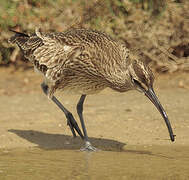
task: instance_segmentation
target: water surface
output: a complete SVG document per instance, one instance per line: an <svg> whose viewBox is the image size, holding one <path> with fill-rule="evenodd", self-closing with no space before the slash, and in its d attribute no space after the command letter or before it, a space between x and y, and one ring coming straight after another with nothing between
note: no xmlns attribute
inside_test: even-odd
<svg viewBox="0 0 189 180"><path fill-rule="evenodd" d="M118 180L141 179L161 179L170 180L174 179L176 180L189 179L189 147L183 146L126 146L123 151L119 152L105 151L101 151L93 153L82 152L74 150L44 150L36 148L28 149L0 150L0 180L28 180L32 179L47 180L95 180Z"/></svg>

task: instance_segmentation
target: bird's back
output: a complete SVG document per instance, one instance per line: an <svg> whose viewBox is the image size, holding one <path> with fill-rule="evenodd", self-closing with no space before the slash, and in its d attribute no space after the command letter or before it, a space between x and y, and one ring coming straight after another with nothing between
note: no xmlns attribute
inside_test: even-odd
<svg viewBox="0 0 189 180"><path fill-rule="evenodd" d="M107 35L103 33L97 31L82 29L74 29L61 33L44 33L37 30L35 34L29 35L18 33L11 37L10 42L15 43L20 47L26 57L33 63L35 67L44 74L47 80L56 86L57 89L62 89L70 87L74 88L79 89L78 87L82 87L81 90L90 91L90 89L93 91L100 90L108 86L109 81L113 75L113 74L117 74L122 71L129 53L127 48L117 42Z"/></svg>

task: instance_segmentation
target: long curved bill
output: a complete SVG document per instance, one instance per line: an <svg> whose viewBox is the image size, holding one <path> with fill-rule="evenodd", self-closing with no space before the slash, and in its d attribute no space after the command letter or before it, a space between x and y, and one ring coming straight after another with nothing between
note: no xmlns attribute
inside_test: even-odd
<svg viewBox="0 0 189 180"><path fill-rule="evenodd" d="M171 125L167 115L165 111L159 101L152 87L150 88L146 91L145 90L145 94L156 107L161 114L164 119L169 132L170 137L171 141L174 141L175 139L175 135L173 133Z"/></svg>

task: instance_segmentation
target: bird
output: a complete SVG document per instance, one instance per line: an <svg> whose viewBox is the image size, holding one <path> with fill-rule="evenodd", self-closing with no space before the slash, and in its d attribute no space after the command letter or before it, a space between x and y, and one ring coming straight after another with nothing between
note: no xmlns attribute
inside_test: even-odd
<svg viewBox="0 0 189 180"><path fill-rule="evenodd" d="M109 88L121 93L131 90L136 90L143 94L153 103L164 119L169 132L170 139L174 142L175 138L170 122L166 113L154 91L153 86L154 80L154 76L152 71L148 65L138 57L133 54L131 50L122 43L103 32L95 30L80 28L72 28L62 32L43 32L40 28L36 28L34 34L27 34L11 30L14 34L9 40L10 43L17 44L25 56L33 65L35 69L43 75L44 79L43 83L41 85L42 90L47 96L51 100L64 112L69 126L74 137L75 137L77 132L84 142L84 147L80 150L89 151L96 151L97 149L92 144L89 139L83 116L83 106L87 95L96 94L106 88ZM80 95L80 98L77 104L77 112L81 123L82 131L79 127L71 112L63 106L61 102L56 98L54 94L56 91L67 92L72 92Z"/></svg>

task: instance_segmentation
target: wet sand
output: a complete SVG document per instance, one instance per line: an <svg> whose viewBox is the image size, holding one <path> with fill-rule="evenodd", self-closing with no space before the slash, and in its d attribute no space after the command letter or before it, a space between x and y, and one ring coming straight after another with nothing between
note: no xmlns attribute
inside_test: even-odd
<svg viewBox="0 0 189 180"><path fill-rule="evenodd" d="M25 149L1 151L0 156L1 165L0 166L0 173L1 179L11 180L13 179L17 180L34 179L47 180L45 179L54 180L95 180L99 179L108 180L131 180L135 179L164 180L180 180L189 179L189 156L188 152L189 148L185 147L177 146L172 147L168 146L128 146L126 151L119 152L107 151L103 151L91 153L69 150L55 150L47 151L39 149Z"/></svg>
<svg viewBox="0 0 189 180"><path fill-rule="evenodd" d="M158 77L154 88L161 102L169 116L176 138L175 142L170 141L168 132L163 119L159 113L148 99L143 95L137 92L133 91L122 94L106 90L99 94L87 97L84 107L84 116L89 136L94 146L102 150L96 153L86 153L77 151L83 144L79 137L73 139L69 128L66 124L66 119L63 113L50 101L45 96L41 91L40 86L42 78L31 70L25 71L20 70L15 72L9 68L2 68L0 71L0 102L0 143L1 155L0 176L6 179L32 179L36 178L41 179L70 179L159 179L189 179L189 137L189 79L188 74L182 74L162 75ZM73 114L79 123L75 107L80 96L74 95L58 94L57 96L63 103Z"/></svg>

